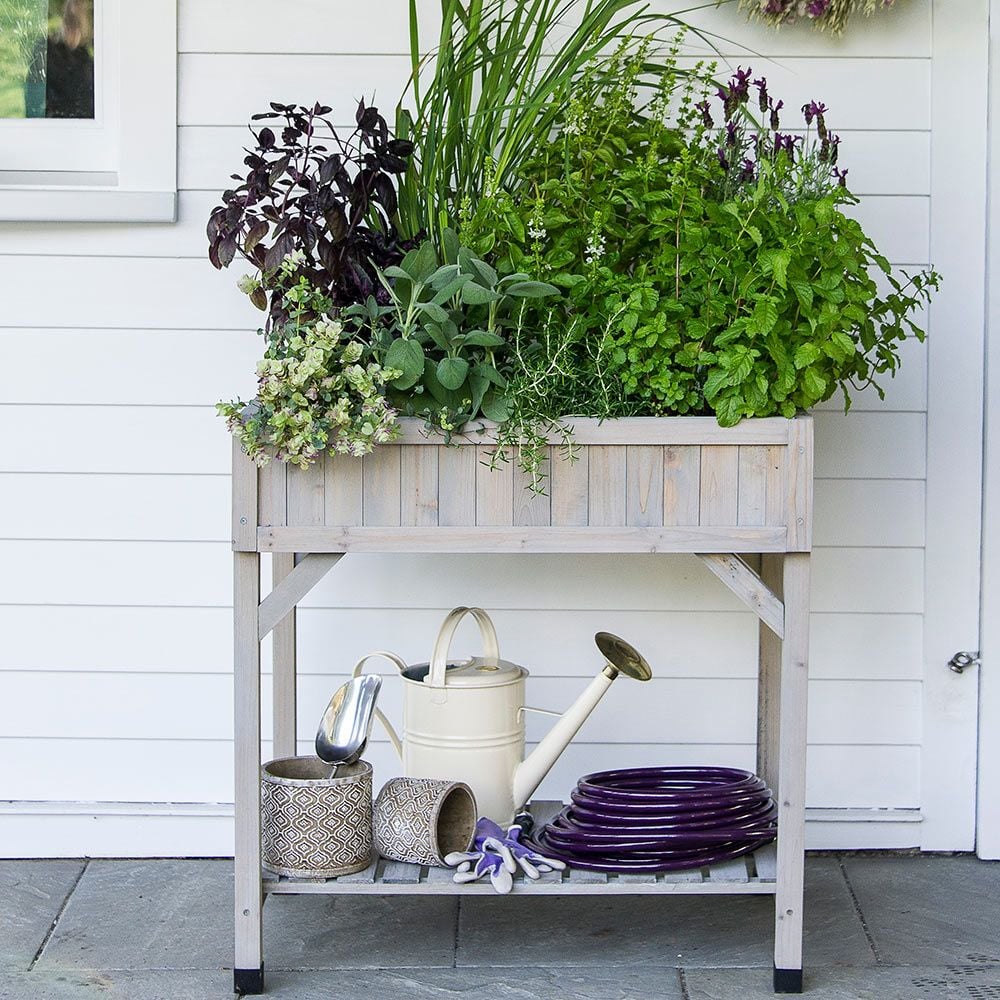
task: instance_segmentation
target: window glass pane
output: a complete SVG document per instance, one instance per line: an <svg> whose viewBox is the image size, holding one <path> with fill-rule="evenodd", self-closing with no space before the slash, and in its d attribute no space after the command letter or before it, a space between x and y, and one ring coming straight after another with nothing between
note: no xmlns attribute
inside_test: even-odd
<svg viewBox="0 0 1000 1000"><path fill-rule="evenodd" d="M12 119L39 118L93 119L95 100L94 69L94 0L0 0L0 118Z"/></svg>

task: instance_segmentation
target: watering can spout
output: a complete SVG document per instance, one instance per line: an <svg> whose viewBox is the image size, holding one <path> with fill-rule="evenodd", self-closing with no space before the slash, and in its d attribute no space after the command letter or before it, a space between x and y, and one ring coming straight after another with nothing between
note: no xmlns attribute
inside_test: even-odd
<svg viewBox="0 0 1000 1000"><path fill-rule="evenodd" d="M600 632L594 637L597 645L608 661L603 669L590 683L573 704L559 719L535 749L516 769L513 781L513 794L515 811L522 809L562 753L620 673L644 681L652 678L652 671L644 657L625 641L610 633Z"/></svg>

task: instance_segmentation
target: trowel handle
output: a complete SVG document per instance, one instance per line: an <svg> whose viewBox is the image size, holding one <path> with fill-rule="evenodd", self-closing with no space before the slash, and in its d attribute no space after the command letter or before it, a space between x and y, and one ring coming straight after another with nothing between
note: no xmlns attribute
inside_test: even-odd
<svg viewBox="0 0 1000 1000"><path fill-rule="evenodd" d="M407 668L407 664L394 653L386 651L375 651L364 656L356 664L352 673L353 678L360 676L366 663L371 659L379 657L387 659L395 665L402 674ZM374 713L386 731L390 741L401 761L403 756L401 740L394 728L379 708L375 706Z"/></svg>
<svg viewBox="0 0 1000 1000"><path fill-rule="evenodd" d="M483 609L479 608L458 607L449 613L441 627L433 649L428 673L423 681L433 687L443 687L446 683L446 664L454 634L463 617L467 614L472 614L478 623L483 643L483 659L492 662L499 661L499 651L497 635L491 619Z"/></svg>

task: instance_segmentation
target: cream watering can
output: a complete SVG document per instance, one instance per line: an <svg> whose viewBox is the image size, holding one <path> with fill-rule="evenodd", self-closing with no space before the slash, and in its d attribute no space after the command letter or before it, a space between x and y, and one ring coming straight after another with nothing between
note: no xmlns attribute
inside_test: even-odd
<svg viewBox="0 0 1000 1000"><path fill-rule="evenodd" d="M403 734L402 739L378 708L376 713L401 759L407 776L462 780L474 790L480 813L499 823L509 822L528 800L620 672L639 680L649 680L653 673L644 658L625 641L607 632L596 633L595 641L608 662L528 757L524 759L526 711L543 711L525 706L525 679L529 672L522 666L500 659L496 631L490 618L483 609L458 607L447 616L438 636L429 663L408 666L395 654L384 652L371 653L356 664L353 676L359 676L369 658L388 657L400 670L404 683ZM475 616L483 641L483 656L448 662L448 654L456 628L466 613Z"/></svg>

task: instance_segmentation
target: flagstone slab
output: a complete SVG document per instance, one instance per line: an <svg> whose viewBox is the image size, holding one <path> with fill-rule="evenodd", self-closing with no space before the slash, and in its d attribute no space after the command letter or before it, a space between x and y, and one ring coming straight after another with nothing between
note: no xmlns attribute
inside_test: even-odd
<svg viewBox="0 0 1000 1000"><path fill-rule="evenodd" d="M85 862L79 860L57 861L0 861L0 970L28 969L64 902L83 871Z"/></svg>

